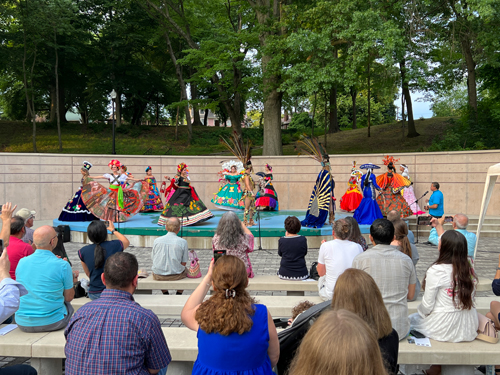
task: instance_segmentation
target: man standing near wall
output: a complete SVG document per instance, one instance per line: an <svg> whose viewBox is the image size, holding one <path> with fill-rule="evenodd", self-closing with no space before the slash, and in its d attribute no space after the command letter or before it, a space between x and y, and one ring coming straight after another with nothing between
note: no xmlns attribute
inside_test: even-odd
<svg viewBox="0 0 500 375"><path fill-rule="evenodd" d="M437 218L441 218L444 214L444 198L443 193L439 189L441 185L437 182L432 182L431 185L430 190L433 192L426 206L424 206L424 209L429 211L430 216Z"/></svg>

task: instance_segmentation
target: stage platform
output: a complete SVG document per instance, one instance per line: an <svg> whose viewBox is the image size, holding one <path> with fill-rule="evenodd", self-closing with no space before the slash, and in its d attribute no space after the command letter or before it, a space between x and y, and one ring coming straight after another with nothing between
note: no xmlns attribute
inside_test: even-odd
<svg viewBox="0 0 500 375"><path fill-rule="evenodd" d="M283 210L281 211L260 211L260 232L256 214L254 218L257 225L249 228L255 237L255 246L258 247L259 235L264 249L277 249L278 239L285 235L284 222L288 216L296 216L301 220L305 219L306 210ZM155 239L166 234L165 228L156 225L161 212L154 213L139 213L126 222L114 225L130 240L132 245L143 247L151 247ZM221 210L211 210L215 217L205 222L182 228L178 235L186 239L190 248L199 249L211 249L211 241L221 217L227 211ZM326 223L321 229L302 227L300 234L308 237L308 246L312 248L319 248L322 239L332 239L332 227ZM87 227L90 222L65 222L54 219L53 226L68 225L70 229L72 242L88 243L87 234ZM369 225L360 225L361 232L366 236L369 232ZM336 212L336 219L353 215L343 212ZM237 211L238 216L243 220L243 211Z"/></svg>

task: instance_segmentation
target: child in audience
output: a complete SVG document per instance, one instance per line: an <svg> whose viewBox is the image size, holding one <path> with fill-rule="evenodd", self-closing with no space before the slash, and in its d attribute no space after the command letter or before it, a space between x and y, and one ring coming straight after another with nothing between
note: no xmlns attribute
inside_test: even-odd
<svg viewBox="0 0 500 375"><path fill-rule="evenodd" d="M288 321L288 325L291 327L298 316L307 310L315 305L315 304L311 302L306 300L301 302L292 308L292 312L291 310L292 315L290 319Z"/></svg>

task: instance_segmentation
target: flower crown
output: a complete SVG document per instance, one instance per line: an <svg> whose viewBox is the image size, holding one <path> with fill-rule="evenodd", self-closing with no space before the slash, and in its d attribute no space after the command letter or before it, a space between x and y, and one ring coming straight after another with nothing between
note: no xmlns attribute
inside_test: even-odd
<svg viewBox="0 0 500 375"><path fill-rule="evenodd" d="M180 163L177 168L177 172L180 174L183 170L186 170L186 172L189 172L188 167L185 163Z"/></svg>
<svg viewBox="0 0 500 375"><path fill-rule="evenodd" d="M121 163L117 160L114 159L109 162L111 163L108 163L108 167L110 167L110 169L113 165L117 167L118 169L121 165Z"/></svg>

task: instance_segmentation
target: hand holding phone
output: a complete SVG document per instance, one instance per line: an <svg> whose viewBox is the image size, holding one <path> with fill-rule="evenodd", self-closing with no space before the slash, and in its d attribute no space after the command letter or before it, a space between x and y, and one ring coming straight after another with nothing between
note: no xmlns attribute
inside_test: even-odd
<svg viewBox="0 0 500 375"><path fill-rule="evenodd" d="M445 216L444 224L445 223L452 223L454 218L453 216Z"/></svg>

